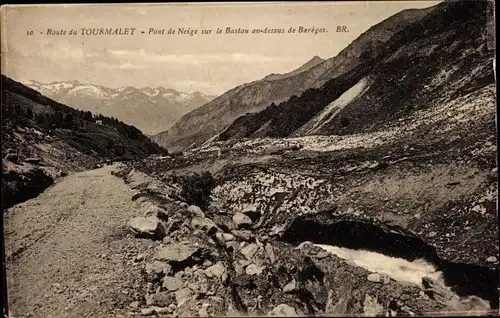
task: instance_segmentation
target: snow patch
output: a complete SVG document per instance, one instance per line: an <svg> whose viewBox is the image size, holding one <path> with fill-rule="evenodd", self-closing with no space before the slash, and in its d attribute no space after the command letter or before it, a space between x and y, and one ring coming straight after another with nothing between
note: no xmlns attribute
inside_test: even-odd
<svg viewBox="0 0 500 318"><path fill-rule="evenodd" d="M368 83L368 77L364 77L364 78L342 94L339 98L329 104L322 112L312 119L313 127L306 132L310 134L318 131L329 119L331 119L350 103L365 92L369 88Z"/></svg>
<svg viewBox="0 0 500 318"><path fill-rule="evenodd" d="M94 98L106 98L107 94L102 90L92 85L82 85L76 87L72 89L67 93L70 95L85 95L90 96Z"/></svg>

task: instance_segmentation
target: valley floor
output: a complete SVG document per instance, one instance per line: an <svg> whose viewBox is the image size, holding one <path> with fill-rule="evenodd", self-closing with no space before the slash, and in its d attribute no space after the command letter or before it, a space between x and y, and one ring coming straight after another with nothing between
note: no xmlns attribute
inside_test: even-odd
<svg viewBox="0 0 500 318"><path fill-rule="evenodd" d="M124 182L109 173L109 166L99 169L73 174L62 179L37 197L9 209L4 216L8 285L9 311L12 317L31 316L35 317L58 316L84 317L94 315L100 316L113 314L115 308L128 303L141 288L130 284L137 278L137 270L130 264L137 254L135 250L144 249L139 244L149 244L148 241L135 239L125 234L124 221L138 213L130 202L131 192Z"/></svg>

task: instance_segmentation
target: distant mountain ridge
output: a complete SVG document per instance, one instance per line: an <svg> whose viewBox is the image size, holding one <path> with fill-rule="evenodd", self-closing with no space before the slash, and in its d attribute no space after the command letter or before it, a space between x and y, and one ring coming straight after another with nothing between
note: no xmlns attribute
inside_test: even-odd
<svg viewBox="0 0 500 318"><path fill-rule="evenodd" d="M21 80L22 83L48 97L78 109L102 114L106 116L115 117L138 128L146 134L154 134L169 128L184 114L212 100L216 96L206 95L198 91L191 93L184 93L173 89L161 87L148 87L138 88L131 86L127 86L114 89L100 85L82 83L78 81L66 81L46 83L30 80Z"/></svg>
<svg viewBox="0 0 500 318"><path fill-rule="evenodd" d="M286 101L293 96L299 96L309 88L319 88L328 81L347 73L357 67L368 59L377 58L384 50L384 44L409 24L421 19L434 10L436 6L424 9L413 9L401 11L367 30L336 56L325 60L315 57L294 71L281 75L271 74L261 80L239 86L225 93L208 103L186 114L170 129L154 136L154 140L174 152L182 151L200 146L208 140L215 138L239 117L251 113L256 113L262 111L273 104L278 104Z"/></svg>
<svg viewBox="0 0 500 318"><path fill-rule="evenodd" d="M271 73L273 74L268 75L262 79L263 81L268 80L268 81L273 80L278 80L282 79L299 74L308 70L325 61L325 60L321 58L318 56L314 56L313 58L298 68L290 72L283 74L277 74Z"/></svg>

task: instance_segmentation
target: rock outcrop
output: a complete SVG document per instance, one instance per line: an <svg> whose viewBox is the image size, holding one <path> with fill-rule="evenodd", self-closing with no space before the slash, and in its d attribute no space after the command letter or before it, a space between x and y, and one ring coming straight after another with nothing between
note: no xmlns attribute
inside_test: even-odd
<svg viewBox="0 0 500 318"><path fill-rule="evenodd" d="M159 246L145 255L143 261L148 287L147 294L131 309L144 315L164 313L169 315L190 316L255 315L266 316L343 315L431 315L436 312L480 310L487 313L491 305L480 298L462 297L438 282L430 280L424 281L423 287L414 284L395 281L377 273L372 273L307 242L297 246L286 241L287 233L292 225L287 226L276 239L270 239L267 232L261 232L250 229L238 230L215 226L212 220L216 215L212 209L203 212L204 218L198 215L199 210L179 201L168 199L169 204L177 205L178 209L169 209L169 219L182 219L174 231L169 230ZM167 203L157 203L153 198L146 198L152 204L157 204L164 210ZM125 178L131 173L117 173ZM121 167L129 172L131 168Z"/></svg>

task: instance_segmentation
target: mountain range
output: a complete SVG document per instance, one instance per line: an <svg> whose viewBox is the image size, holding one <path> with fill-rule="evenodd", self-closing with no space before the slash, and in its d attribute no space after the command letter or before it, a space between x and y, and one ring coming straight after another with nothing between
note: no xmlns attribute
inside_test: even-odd
<svg viewBox="0 0 500 318"><path fill-rule="evenodd" d="M62 103L78 109L117 118L140 129L144 133L152 135L166 129L172 125L184 114L212 100L215 96L206 95L200 92L186 93L162 87L150 87L136 88L132 86L121 87L115 89L99 85L83 83L76 81L64 81L48 83L42 83L31 80L21 80L22 83L48 97Z"/></svg>
<svg viewBox="0 0 500 318"><path fill-rule="evenodd" d="M205 142L213 140L232 123L239 117L247 114L260 112L272 105L287 101L293 96L299 96L309 88L321 88L327 81L341 76L359 66L366 60L377 58L384 50L384 44L411 23L418 21L433 11L436 7L405 10L385 20L369 29L334 57L324 60L316 56L312 59L294 71L284 74L271 74L260 80L238 86L200 107L182 116L180 120L171 128L153 137L156 142L164 146L168 147L169 151L177 152L203 145Z"/></svg>

